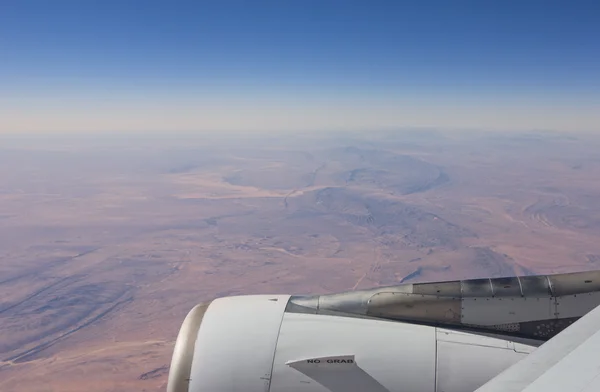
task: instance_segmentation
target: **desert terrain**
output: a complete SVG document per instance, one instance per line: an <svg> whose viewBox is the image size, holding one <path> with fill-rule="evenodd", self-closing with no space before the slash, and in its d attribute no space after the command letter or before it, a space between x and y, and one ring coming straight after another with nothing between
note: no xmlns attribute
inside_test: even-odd
<svg viewBox="0 0 600 392"><path fill-rule="evenodd" d="M179 136L175 135L23 138L0 138L0 391L165 391L172 350L182 319L195 304L220 296L259 293L325 293L409 282L578 271L600 268L600 139L593 136L544 132L509 133L422 130L279 135Z"/></svg>

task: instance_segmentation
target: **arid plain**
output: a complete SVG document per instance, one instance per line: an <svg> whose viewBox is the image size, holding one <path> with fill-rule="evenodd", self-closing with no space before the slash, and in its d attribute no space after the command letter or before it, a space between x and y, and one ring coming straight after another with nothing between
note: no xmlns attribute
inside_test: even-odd
<svg viewBox="0 0 600 392"><path fill-rule="evenodd" d="M441 132L430 130L405 130L396 132L295 135L240 135L232 137L178 137L28 138L0 138L0 391L164 391L172 349L183 318L194 305L217 296L258 293L323 293L416 281L576 271L600 268L600 139L591 136L540 132L523 133Z"/></svg>

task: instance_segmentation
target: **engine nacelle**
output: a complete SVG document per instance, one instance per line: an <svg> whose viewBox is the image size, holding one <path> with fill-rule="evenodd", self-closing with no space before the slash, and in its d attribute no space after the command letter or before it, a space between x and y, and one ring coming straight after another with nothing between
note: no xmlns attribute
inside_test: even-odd
<svg viewBox="0 0 600 392"><path fill-rule="evenodd" d="M312 314L287 310L290 295L221 297L194 308L185 319L176 342L167 388L168 392L412 392L458 392L473 391L536 348L531 346L480 334L473 334L430 326L351 315Z"/></svg>

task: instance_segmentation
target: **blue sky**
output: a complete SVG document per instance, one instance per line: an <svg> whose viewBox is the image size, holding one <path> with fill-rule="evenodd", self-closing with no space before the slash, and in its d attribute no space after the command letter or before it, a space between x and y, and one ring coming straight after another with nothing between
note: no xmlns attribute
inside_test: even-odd
<svg viewBox="0 0 600 392"><path fill-rule="evenodd" d="M352 129L402 126L475 127L505 129L550 128L569 130L592 130L600 121L600 5L592 1L316 1L181 1L3 0L0 9L0 132L194 130Z"/></svg>

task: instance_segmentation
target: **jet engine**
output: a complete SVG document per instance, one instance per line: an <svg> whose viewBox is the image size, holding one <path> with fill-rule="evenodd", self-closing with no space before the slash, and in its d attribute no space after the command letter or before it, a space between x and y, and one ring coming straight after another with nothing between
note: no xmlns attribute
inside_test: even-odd
<svg viewBox="0 0 600 392"><path fill-rule="evenodd" d="M474 390L531 351L531 347L505 340L433 327L365 318L285 312L290 296L242 296L217 299L208 304L196 306L186 317L176 343L167 392L278 392L427 391L461 392Z"/></svg>
<svg viewBox="0 0 600 392"><path fill-rule="evenodd" d="M528 354L550 337L599 303L600 276L586 275L528 277L414 284L320 296L258 295L220 298L193 308L184 321L176 342L166 392L458 392L473 391ZM556 310L560 303L569 303L563 314Z"/></svg>

